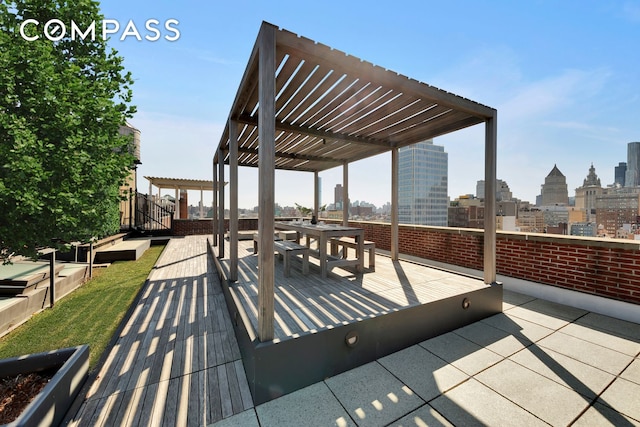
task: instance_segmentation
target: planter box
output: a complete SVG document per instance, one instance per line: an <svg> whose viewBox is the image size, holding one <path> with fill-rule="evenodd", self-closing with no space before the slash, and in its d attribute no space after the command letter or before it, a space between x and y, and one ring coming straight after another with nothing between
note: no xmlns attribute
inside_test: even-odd
<svg viewBox="0 0 640 427"><path fill-rule="evenodd" d="M24 410L21 415L7 426L56 426L60 424L84 383L86 379L89 365L89 347L85 345L76 347L0 360L0 378L10 377L21 373L26 374L54 369L58 370L44 388Z"/></svg>

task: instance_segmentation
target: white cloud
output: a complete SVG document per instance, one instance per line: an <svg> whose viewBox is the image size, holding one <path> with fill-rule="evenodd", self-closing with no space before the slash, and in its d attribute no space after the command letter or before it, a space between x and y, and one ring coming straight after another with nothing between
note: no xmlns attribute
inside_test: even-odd
<svg viewBox="0 0 640 427"><path fill-rule="evenodd" d="M504 93L506 100L498 105L498 109L503 117L510 121L532 121L547 116L551 116L568 107L576 108L575 111L579 111L581 102L599 94L610 74L605 70L585 71L581 70L565 70L557 75L540 80L520 85L512 95Z"/></svg>

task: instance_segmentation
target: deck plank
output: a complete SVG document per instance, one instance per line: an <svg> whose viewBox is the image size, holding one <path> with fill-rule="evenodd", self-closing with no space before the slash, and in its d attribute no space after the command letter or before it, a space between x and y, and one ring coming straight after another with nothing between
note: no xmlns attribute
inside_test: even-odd
<svg viewBox="0 0 640 427"><path fill-rule="evenodd" d="M279 340L289 339L309 333L362 319L370 318L482 288L486 286L481 278L471 278L413 262L405 261L393 261L388 257L376 254L376 271L366 270L362 275L346 268L334 268L325 279L320 276L320 268L317 259L310 258L310 273L304 276L298 269L292 269L290 277L284 277L282 262L276 261L274 292L275 304L275 338ZM248 319L250 327L257 331L258 293L257 256L253 254L252 242L239 241L238 277L244 278L230 285L229 290L240 303ZM228 277L229 259L225 258L219 260L223 277ZM229 245L226 241L225 253L229 255ZM351 257L356 255L351 251Z"/></svg>
<svg viewBox="0 0 640 427"><path fill-rule="evenodd" d="M253 407L246 376L243 368L238 345L217 274L207 250L206 236L190 236L171 240L159 258L117 340L94 379L77 414L70 420L70 425L81 426L92 425L178 425L186 420L188 425L205 425ZM224 372L224 381L219 381L220 372Z"/></svg>

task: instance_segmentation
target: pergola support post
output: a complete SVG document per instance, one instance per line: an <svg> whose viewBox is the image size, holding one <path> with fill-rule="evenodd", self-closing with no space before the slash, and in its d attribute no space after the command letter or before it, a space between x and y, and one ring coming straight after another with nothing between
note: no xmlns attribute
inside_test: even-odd
<svg viewBox="0 0 640 427"><path fill-rule="evenodd" d="M484 233L484 283L489 284L496 283L496 185L497 151L497 112L494 112L493 117L487 119L485 123L485 206Z"/></svg>
<svg viewBox="0 0 640 427"><path fill-rule="evenodd" d="M348 162L343 162L343 202L342 200L343 207L343 225L348 227L349 215L349 203L348 180Z"/></svg>
<svg viewBox="0 0 640 427"><path fill-rule="evenodd" d="M314 215L317 221L319 219L320 199L319 176L318 172L316 170L314 173L314 195L313 214Z"/></svg>
<svg viewBox="0 0 640 427"><path fill-rule="evenodd" d="M391 152L392 167L391 188L392 192L391 199L392 197L391 206L391 240L390 245L391 259L396 262L399 258L399 220L398 214L399 210L398 206L399 194L398 190L399 184L399 157L398 148L394 147Z"/></svg>
<svg viewBox="0 0 640 427"><path fill-rule="evenodd" d="M274 258L274 208L275 198L274 194L275 180L275 112L276 28L270 25L263 24L258 35L259 62L259 112L258 122L259 144L259 218L258 222L259 240L258 267L259 271L258 304L258 337L262 342L274 339L274 283L275 279Z"/></svg>
<svg viewBox="0 0 640 427"><path fill-rule="evenodd" d="M201 187L200 192L200 198L199 213L199 217L201 220L204 216L204 212L203 195L203 190Z"/></svg>
<svg viewBox="0 0 640 427"><path fill-rule="evenodd" d="M229 280L233 282L238 281L238 161L237 122L230 120L229 123L229 169L230 193L229 197L230 203L229 233L230 251L230 275Z"/></svg>
<svg viewBox="0 0 640 427"><path fill-rule="evenodd" d="M218 152L218 183L220 184L218 190L219 193L218 198L218 239L219 243L218 258L224 258L225 254L224 247L224 234L225 230L224 219L224 198L225 200L224 191L224 155L223 151L219 149Z"/></svg>
<svg viewBox="0 0 640 427"><path fill-rule="evenodd" d="M213 246L218 246L218 237L217 233L218 227L218 195L217 168L217 164L214 156L212 165L213 169L213 196L212 205L213 227Z"/></svg>
<svg viewBox="0 0 640 427"><path fill-rule="evenodd" d="M180 203L179 194L179 190L176 186L175 190L175 194L174 213L174 218L176 219L180 219Z"/></svg>

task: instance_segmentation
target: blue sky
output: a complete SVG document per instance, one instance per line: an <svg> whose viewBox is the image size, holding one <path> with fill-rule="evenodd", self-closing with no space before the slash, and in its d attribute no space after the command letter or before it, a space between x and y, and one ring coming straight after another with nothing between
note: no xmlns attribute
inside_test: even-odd
<svg viewBox="0 0 640 427"><path fill-rule="evenodd" d="M332 1L316 2L284 1L137 1L104 0L101 7L105 17L125 23L132 18L145 37L144 22L149 19L177 19L180 38L172 43L163 39L154 42L112 38L109 44L125 57L125 66L134 74L134 102L139 111L130 122L142 131L142 163L138 185L141 192L149 191L144 175L211 180L213 155L262 20L373 63L497 109L498 113L498 177L508 183L515 197L533 202L554 163L567 177L570 197L586 176L592 162L604 186L613 182L614 167L626 158L626 143L640 139L640 1L414 1L375 2L367 1ZM484 178L484 126L478 126L434 140L449 153L449 197L475 192L476 181ZM390 199L390 156L384 155L354 163L349 170L351 200L365 200L379 206ZM284 172L276 174L276 200L282 205L312 205L312 174ZM257 170L240 170L240 208L257 205ZM333 202L333 186L343 180L341 168L322 173L323 203ZM190 204L196 204L200 194L189 194ZM210 203L211 195L205 194L205 203Z"/></svg>

